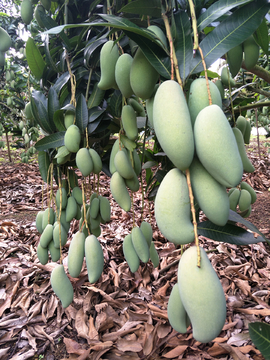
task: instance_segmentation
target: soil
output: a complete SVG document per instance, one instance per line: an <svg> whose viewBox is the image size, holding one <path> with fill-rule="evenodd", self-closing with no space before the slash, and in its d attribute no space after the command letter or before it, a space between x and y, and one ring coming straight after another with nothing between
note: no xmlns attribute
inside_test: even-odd
<svg viewBox="0 0 270 360"><path fill-rule="evenodd" d="M28 164L22 164L19 159L21 150L12 150L13 163L9 163L6 149L0 149L0 329L0 358L4 360L40 359L53 360L76 359L106 360L161 359L246 359L263 360L262 356L249 337L248 323L259 321L270 323L270 277L269 246L264 242L241 246L216 242L201 236L201 245L208 251L210 260L221 281L227 301L227 319L220 336L209 343L202 344L193 339L191 328L183 335L173 330L169 324L166 309L171 290L177 279L177 266L182 250L166 241L158 229L154 218L153 203L146 200L144 210L141 215L141 194L134 195L134 216L121 210L109 193L109 178L102 173L100 180L100 193L110 199L112 209L111 222L103 225L100 239L104 252L105 265L102 277L94 284L89 284L85 265L78 280L70 278L74 289L74 302L64 310L50 287L50 274L56 264L51 262L42 266L37 259L36 249L40 236L35 227L35 216L47 203L47 190L39 174L36 154ZM267 146L261 141L261 157L258 157L257 141L252 141L248 148L249 156L256 170L251 174L245 174L243 180L252 185L258 195L248 219L266 238L270 239L270 159ZM134 222L138 225L142 218L152 224L154 242L160 257L160 266L154 270L152 263L142 264L135 274L131 273L123 257L122 240L131 230ZM63 250L63 263L66 264L68 248L72 236L78 229L78 221L72 221L69 239Z"/></svg>

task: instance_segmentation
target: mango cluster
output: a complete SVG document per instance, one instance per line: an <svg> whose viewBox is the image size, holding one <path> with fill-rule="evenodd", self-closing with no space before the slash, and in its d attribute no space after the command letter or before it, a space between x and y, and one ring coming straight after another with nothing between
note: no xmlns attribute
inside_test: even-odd
<svg viewBox="0 0 270 360"><path fill-rule="evenodd" d="M246 182L242 181L240 184L240 186L231 188L228 193L230 205L230 209L234 211L238 211L242 217L247 218L250 214L252 209L251 205L256 201L257 197L256 193L252 187Z"/></svg>
<svg viewBox="0 0 270 360"><path fill-rule="evenodd" d="M143 221L139 227L134 227L130 234L126 235L123 242L123 251L125 259L130 269L133 273L137 271L140 265L140 261L147 263L150 259L155 267L158 267L159 263L159 257L152 238L153 234L151 225L147 222Z"/></svg>

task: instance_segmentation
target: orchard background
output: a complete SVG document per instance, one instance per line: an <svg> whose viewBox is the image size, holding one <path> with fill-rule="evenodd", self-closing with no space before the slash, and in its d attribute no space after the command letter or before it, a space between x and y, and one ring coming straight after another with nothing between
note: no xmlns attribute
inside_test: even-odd
<svg viewBox="0 0 270 360"><path fill-rule="evenodd" d="M270 75L268 63L269 33L269 5L267 1L105 1L34 2L6 1L1 4L1 27L6 33L0 33L1 45L1 105L0 239L1 243L0 354L3 359L238 359L268 359L270 339L269 322L269 249L270 219L269 120L268 112ZM162 180L175 167L170 148L168 155L160 145L162 141L149 110L149 102L154 96L123 96L123 92L113 86L101 86L101 48L112 39L115 49L134 58L138 47L148 67L145 78L139 79L143 71L138 71L135 78L145 91L147 83L146 75L151 72L158 87L172 78L178 82L186 99L190 97L190 85L200 77L217 84L222 79L222 110L232 128L236 127L239 114L249 123L254 133L263 128L266 135L252 136L244 148L255 171L243 172L242 180L252 186L258 196L249 211L231 211L226 225L220 227L208 220L195 199L193 220L199 236L194 242L205 249L224 291L227 311L225 323L219 335L205 344L193 338L191 326L183 335L174 330L168 320L167 305L173 287L177 280L178 263L187 245L168 241L155 220L155 198ZM36 228L36 214L50 207L57 209L56 196L61 181L69 196L74 176L86 195L81 218L86 217L85 206L89 205L90 195L94 192L109 200L111 208L110 222L100 222L98 239L103 251L104 267L98 280L90 284L85 261L78 277L71 277L67 270L69 246L74 236L85 224L79 217L70 222L66 244L61 248L59 261L40 261L37 250L41 235ZM130 209L123 209L121 200L112 195L110 180L112 175L110 160L114 141L120 142L127 152L138 153L142 169L136 174L140 190L129 190ZM123 239L144 221L151 224L153 243L159 255L159 264L141 261L137 271L131 272L123 252ZM102 171L84 177L76 159L76 153L67 149L65 139L67 115L71 115L80 133L80 147L94 148L102 160ZM65 309L51 287L51 272L63 263L74 292L73 300ZM257 55L251 68L243 57L236 71L233 67L237 50L252 35L255 45L251 53ZM133 137L123 123L122 108L132 104L136 109L137 135ZM146 29L153 25L163 32L165 39L160 34ZM212 66L218 59L227 72ZM226 60L234 77L229 82ZM164 120L163 133L169 133L169 127ZM105 56L111 70L112 57ZM204 93L211 99L206 87Z"/></svg>

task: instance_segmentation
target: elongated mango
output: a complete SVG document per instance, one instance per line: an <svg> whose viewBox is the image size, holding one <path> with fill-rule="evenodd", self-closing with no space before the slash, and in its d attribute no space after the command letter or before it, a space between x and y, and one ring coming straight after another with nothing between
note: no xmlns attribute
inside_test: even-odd
<svg viewBox="0 0 270 360"><path fill-rule="evenodd" d="M80 146L81 136L79 128L76 125L72 124L67 129L65 133L64 140L64 144L68 150L69 151L75 153L79 150Z"/></svg>
<svg viewBox="0 0 270 360"><path fill-rule="evenodd" d="M247 121L244 117L240 115L240 116L237 117L236 122L236 127L241 131L243 136L244 136L244 134L246 129Z"/></svg>
<svg viewBox="0 0 270 360"><path fill-rule="evenodd" d="M141 160L135 148L132 153L133 160L134 170L138 177L141 172Z"/></svg>
<svg viewBox="0 0 270 360"><path fill-rule="evenodd" d="M21 17L23 21L26 25L29 25L31 22L33 18L33 9L32 4L30 0L23 0L21 4Z"/></svg>
<svg viewBox="0 0 270 360"><path fill-rule="evenodd" d="M122 109L121 116L123 127L125 131L126 135L129 139L133 141L137 139L138 135L137 121L136 117L136 113L132 106L130 105L124 105Z"/></svg>
<svg viewBox="0 0 270 360"><path fill-rule="evenodd" d="M82 205L83 203L82 190L78 187L74 187L72 191L72 195L75 199L77 203L77 204Z"/></svg>
<svg viewBox="0 0 270 360"><path fill-rule="evenodd" d="M90 217L94 218L98 218L97 217L100 211L100 199L97 197L96 197L92 199L90 203Z"/></svg>
<svg viewBox="0 0 270 360"><path fill-rule="evenodd" d="M235 86L235 82L230 72L228 67L224 66L222 69L221 74L221 80L224 85L228 87L230 86L233 87Z"/></svg>
<svg viewBox="0 0 270 360"><path fill-rule="evenodd" d="M236 211L240 196L240 190L237 188L231 188L234 190L229 194L229 198L230 208L231 210Z"/></svg>
<svg viewBox="0 0 270 360"><path fill-rule="evenodd" d="M136 192L139 190L140 186L140 184L136 174L135 173L132 179L124 179L126 185L131 191Z"/></svg>
<svg viewBox="0 0 270 360"><path fill-rule="evenodd" d="M101 50L100 53L100 65L101 75L100 80L98 84L98 87L102 90L107 90L113 88L117 89L117 84L115 78L115 67L119 56L117 44L114 44L114 41L110 40L103 45Z"/></svg>
<svg viewBox="0 0 270 360"><path fill-rule="evenodd" d="M69 306L73 300L74 290L73 292L73 287L66 273L63 265L59 263L53 270L51 274L50 281L51 279L51 285L54 292L58 297L60 300L62 304L63 308L65 308Z"/></svg>
<svg viewBox="0 0 270 360"><path fill-rule="evenodd" d="M243 181L242 181L240 185L241 189L245 189L246 190L250 193L251 197L251 204L252 204L256 201L257 197L257 195L255 191L247 182Z"/></svg>
<svg viewBox="0 0 270 360"><path fill-rule="evenodd" d="M37 247L37 256L39 260L42 265L46 265L48 262L49 257L48 252L48 248L43 248L40 244L40 242Z"/></svg>
<svg viewBox="0 0 270 360"><path fill-rule="evenodd" d="M61 191L60 192L60 187L57 191L55 199L56 203L57 209L60 209L60 202L61 204L61 209L65 209L67 205L67 193L65 188L63 187L61 187ZM62 195L62 200L61 198Z"/></svg>
<svg viewBox="0 0 270 360"><path fill-rule="evenodd" d="M225 115L218 105L211 105L201 110L197 117L194 126L194 133L196 152L198 157L202 164L206 169L218 182L227 187L234 187L240 182L243 174L243 166L235 137L228 121Z"/></svg>
<svg viewBox="0 0 270 360"><path fill-rule="evenodd" d="M161 146L173 164L181 170L186 170L190 165L192 161L194 153L194 141L191 121L189 111L183 91L178 83L172 80L167 80L161 84L156 93L153 108L153 119L155 132L158 140Z"/></svg>
<svg viewBox="0 0 270 360"><path fill-rule="evenodd" d="M114 163L114 158L116 154L120 149L121 146L121 148L123 147L121 143L119 138L117 138L114 143L111 150L110 157L109 165L109 169L112 175L116 170Z"/></svg>
<svg viewBox="0 0 270 360"><path fill-rule="evenodd" d="M61 245L60 242L60 238L59 223L57 223L54 228L53 231L53 237L54 245L56 248L60 248L60 244L62 248L66 243L67 241L67 232L62 224L60 222L61 226Z"/></svg>
<svg viewBox="0 0 270 360"><path fill-rule="evenodd" d="M240 194L238 205L241 212L244 211L248 210L251 204L251 195L249 191L245 189L241 189Z"/></svg>
<svg viewBox="0 0 270 360"><path fill-rule="evenodd" d="M190 167L190 171L191 183L194 195L201 209L210 221L219 226L223 226L227 223L229 215L229 207L230 209L229 199L227 194L226 187L222 185L210 175L197 158L194 159Z"/></svg>
<svg viewBox="0 0 270 360"><path fill-rule="evenodd" d="M192 82L189 91L188 102L188 106L191 120L193 127L198 114L203 108L209 105L209 100L207 88L206 79L204 78L198 78ZM217 87L213 82L209 81L208 80L211 95L212 103L218 105L222 109L222 100L219 89Z"/></svg>
<svg viewBox="0 0 270 360"><path fill-rule="evenodd" d="M159 256L154 244L154 243L152 240L149 250L150 256L150 260L152 261L154 268L157 268L159 265Z"/></svg>
<svg viewBox="0 0 270 360"><path fill-rule="evenodd" d="M259 58L259 51L260 49L253 36L249 36L243 43L244 59L244 61L247 71L253 68L256 64Z"/></svg>
<svg viewBox="0 0 270 360"><path fill-rule="evenodd" d="M121 176L125 179L131 179L136 175L133 168L130 160L129 155L126 150L125 152L122 150L117 152L114 158L114 164L116 169Z"/></svg>
<svg viewBox="0 0 270 360"><path fill-rule="evenodd" d="M4 52L8 51L10 47L12 44L11 38L9 34L8 34L6 30L1 27L0 28L0 51L4 53Z"/></svg>
<svg viewBox="0 0 270 360"><path fill-rule="evenodd" d="M249 120L247 120L245 131L243 137L244 135L244 142L245 144L249 144L250 143L251 129L251 125Z"/></svg>
<svg viewBox="0 0 270 360"><path fill-rule="evenodd" d="M94 167L93 163L92 158L88 149L86 148L80 148L76 154L76 164L78 168L81 172L83 176L88 176L92 172Z"/></svg>
<svg viewBox="0 0 270 360"><path fill-rule="evenodd" d="M48 248L49 251L51 256L51 260L54 262L57 262L60 258L60 248L56 248L54 245L54 241L53 240L49 243Z"/></svg>
<svg viewBox="0 0 270 360"><path fill-rule="evenodd" d="M118 87L124 97L127 98L131 97L133 95L133 91L130 84L130 71L133 60L132 56L127 53L123 53L118 59L115 66L115 80Z"/></svg>
<svg viewBox="0 0 270 360"><path fill-rule="evenodd" d="M155 216L157 224L162 234L170 241L176 244L184 244L191 243L194 239L194 230L190 218L190 214L191 210L189 196L188 187L185 175L178 169L174 168L167 173L163 179L158 189L155 200Z"/></svg>
<svg viewBox="0 0 270 360"><path fill-rule="evenodd" d="M51 224L55 223L54 222L55 216L55 214L52 208L49 208L45 209L45 210L43 214L42 223L42 231L43 231L48 223Z"/></svg>
<svg viewBox="0 0 270 360"><path fill-rule="evenodd" d="M111 213L111 209L110 202L108 198L103 196L99 196L100 206L100 212L101 218L105 223L110 222Z"/></svg>
<svg viewBox="0 0 270 360"><path fill-rule="evenodd" d="M140 226L140 228L147 242L149 249L150 247L152 242L153 232L152 227L149 222L143 221Z"/></svg>
<svg viewBox="0 0 270 360"><path fill-rule="evenodd" d="M89 282L92 283L96 282L100 277L102 273L104 265L104 260L103 251L101 246L100 243L95 235L89 235L85 240L85 257L88 275Z"/></svg>
<svg viewBox="0 0 270 360"><path fill-rule="evenodd" d="M68 199L66 209L66 221L69 222L74 218L76 217L77 211L77 203L74 197L72 196L71 195Z"/></svg>
<svg viewBox="0 0 270 360"><path fill-rule="evenodd" d="M41 235L39 244L45 249L47 248L50 242L53 238L53 225L51 224L47 224Z"/></svg>
<svg viewBox="0 0 270 360"><path fill-rule="evenodd" d="M129 193L126 187L124 179L120 175L117 171L113 173L113 174L110 181L110 189L113 196L115 200L122 209L126 211L129 211L131 207L131 201Z"/></svg>
<svg viewBox="0 0 270 360"><path fill-rule="evenodd" d="M169 322L173 329L180 333L186 333L187 329L190 324L190 322L186 311L184 307L180 296L178 283L176 283L173 287L170 295L169 298L167 309L168 317Z"/></svg>
<svg viewBox="0 0 270 360"><path fill-rule="evenodd" d="M125 236L123 243L123 251L125 259L130 269L130 271L134 273L135 272L138 270L140 264L140 260L135 250L132 242L132 238L131 234L129 234Z"/></svg>
<svg viewBox="0 0 270 360"><path fill-rule="evenodd" d="M227 56L227 61L229 66L230 72L233 78L236 76L239 71L240 70L243 58L243 49L242 44L240 44L228 51Z"/></svg>
<svg viewBox="0 0 270 360"><path fill-rule="evenodd" d="M90 148L89 151L90 154L92 159L93 165L93 170L92 170L94 174L99 174L101 172L102 168L102 161L100 156L97 151L92 148Z"/></svg>
<svg viewBox="0 0 270 360"><path fill-rule="evenodd" d="M67 130L71 125L75 124L74 123L74 117L75 117L73 112L66 112L64 118L64 123Z"/></svg>
<svg viewBox="0 0 270 360"><path fill-rule="evenodd" d="M180 260L178 270L178 279L179 291L182 302L185 309L191 322L193 330L193 337L198 341L204 343L211 341L219 335L224 325L226 317L226 301L223 289L218 277L210 262L204 249L200 246L200 267L197 266L197 246L192 246L185 251Z"/></svg>
<svg viewBox="0 0 270 360"><path fill-rule="evenodd" d="M239 128L234 127L233 130L234 135L238 146L239 154L240 154L243 165L243 167L244 171L250 173L254 172L255 169L248 157L246 153L245 145L244 143L244 139L241 130L237 129Z"/></svg>
<svg viewBox="0 0 270 360"><path fill-rule="evenodd" d="M135 111L136 112L136 116L145 116L145 113L144 106L139 102L140 101L134 98L130 98L129 100L128 98L128 105L131 105Z"/></svg>
<svg viewBox="0 0 270 360"><path fill-rule="evenodd" d="M145 263L149 261L150 256L148 244L145 238L143 233L139 227L134 227L131 232L132 242L135 250L137 254L141 261Z"/></svg>
<svg viewBox="0 0 270 360"><path fill-rule="evenodd" d="M44 211L39 211L36 216L36 227L39 233L41 234L43 230L42 224L43 220L43 217Z"/></svg>
<svg viewBox="0 0 270 360"><path fill-rule="evenodd" d="M222 81L219 79L218 78L215 82L215 84L219 90L220 92L221 97L223 100L225 96L224 95L224 87Z"/></svg>
<svg viewBox="0 0 270 360"><path fill-rule="evenodd" d="M84 258L85 244L85 236L83 232L77 231L73 236L69 246L68 257L68 270L70 275L75 278L79 277L82 267Z"/></svg>

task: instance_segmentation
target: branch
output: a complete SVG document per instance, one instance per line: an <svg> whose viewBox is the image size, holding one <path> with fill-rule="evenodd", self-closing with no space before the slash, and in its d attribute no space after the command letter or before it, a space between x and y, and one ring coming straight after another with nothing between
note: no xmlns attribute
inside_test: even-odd
<svg viewBox="0 0 270 360"><path fill-rule="evenodd" d="M263 67L257 65L256 64L254 68L247 70L245 64L243 60L242 64L242 68L256 75L265 81L270 84L270 72L264 69Z"/></svg>

